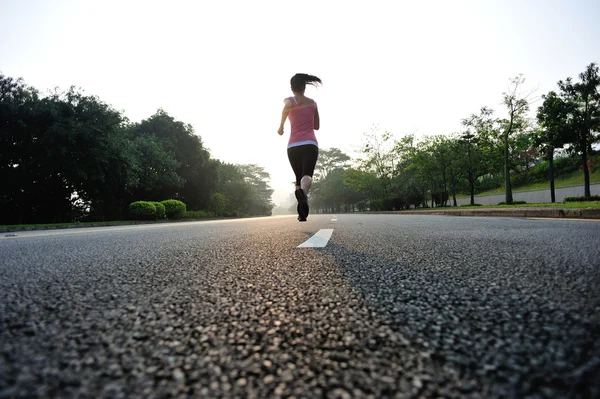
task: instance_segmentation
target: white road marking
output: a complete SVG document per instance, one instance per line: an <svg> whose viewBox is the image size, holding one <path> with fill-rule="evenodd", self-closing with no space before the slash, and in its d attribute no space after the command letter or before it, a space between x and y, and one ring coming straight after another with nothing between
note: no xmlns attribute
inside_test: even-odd
<svg viewBox="0 0 600 399"><path fill-rule="evenodd" d="M298 246L298 248L310 247L313 248L324 248L327 244L332 235L333 229L320 229L316 234L311 237L306 241Z"/></svg>
<svg viewBox="0 0 600 399"><path fill-rule="evenodd" d="M334 222L332 221L337 221L337 218L332 218L331 221Z"/></svg>

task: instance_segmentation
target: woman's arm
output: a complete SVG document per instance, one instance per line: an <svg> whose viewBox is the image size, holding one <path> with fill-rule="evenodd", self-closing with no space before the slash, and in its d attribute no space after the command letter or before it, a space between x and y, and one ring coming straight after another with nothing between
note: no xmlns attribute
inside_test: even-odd
<svg viewBox="0 0 600 399"><path fill-rule="evenodd" d="M288 116L291 106L291 102L289 99L285 99L284 102L284 107L282 111L281 119L280 124L278 131L278 135L283 135L284 131L283 132L284 124Z"/></svg>
<svg viewBox="0 0 600 399"><path fill-rule="evenodd" d="M315 107L314 120L314 128L315 130L319 130L320 126L320 118L319 114L318 109L319 108Z"/></svg>

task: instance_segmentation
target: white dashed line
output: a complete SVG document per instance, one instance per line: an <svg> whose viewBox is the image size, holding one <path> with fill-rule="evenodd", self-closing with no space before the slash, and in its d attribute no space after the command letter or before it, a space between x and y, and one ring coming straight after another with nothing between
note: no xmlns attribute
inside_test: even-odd
<svg viewBox="0 0 600 399"><path fill-rule="evenodd" d="M333 222L338 220L336 219L338 218L334 218L330 220Z"/></svg>
<svg viewBox="0 0 600 399"><path fill-rule="evenodd" d="M333 229L320 229L316 234L311 237L306 241L298 246L298 248L310 247L315 248L324 248L327 244L332 235Z"/></svg>

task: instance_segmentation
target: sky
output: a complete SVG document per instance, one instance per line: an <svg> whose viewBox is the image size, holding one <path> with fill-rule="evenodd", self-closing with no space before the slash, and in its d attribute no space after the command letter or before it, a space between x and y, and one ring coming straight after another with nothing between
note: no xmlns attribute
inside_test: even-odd
<svg viewBox="0 0 600 399"><path fill-rule="evenodd" d="M306 95L317 101L322 125L316 135L321 149L336 147L355 157L365 134L375 126L398 137L407 134L423 135L448 134L461 130L460 121L484 106L492 107L498 117L503 116L502 93L507 90L510 78L522 73L526 79L525 87L543 94L556 89L556 81L577 75L592 62L600 62L600 0L576 0L370 1L199 0L195 1L73 0L0 0L0 73L23 80L40 91L75 86L113 106L135 122L148 118L161 108L180 121L191 124L215 159L237 164L255 163L270 172L275 204L284 204L293 190L294 177L286 155L289 122L282 138L277 133L284 98L291 95L289 80L296 72L318 75L324 84L317 88L308 87Z"/></svg>

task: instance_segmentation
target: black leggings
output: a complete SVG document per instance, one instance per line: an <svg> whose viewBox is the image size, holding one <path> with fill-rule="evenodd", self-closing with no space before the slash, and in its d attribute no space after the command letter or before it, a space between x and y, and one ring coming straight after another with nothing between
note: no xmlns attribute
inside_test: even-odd
<svg viewBox="0 0 600 399"><path fill-rule="evenodd" d="M311 144L288 148L287 151L289 160L296 177L296 186L300 186L300 181L303 176L313 176L318 156L318 147Z"/></svg>

